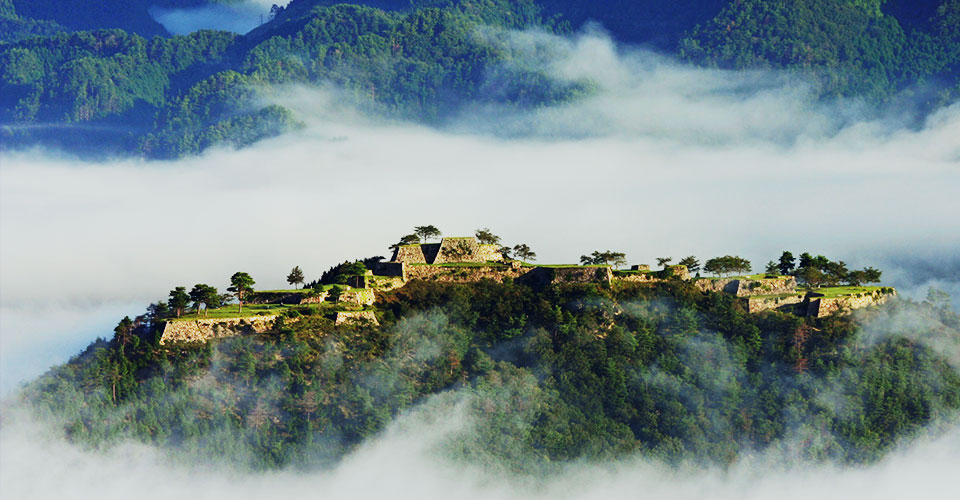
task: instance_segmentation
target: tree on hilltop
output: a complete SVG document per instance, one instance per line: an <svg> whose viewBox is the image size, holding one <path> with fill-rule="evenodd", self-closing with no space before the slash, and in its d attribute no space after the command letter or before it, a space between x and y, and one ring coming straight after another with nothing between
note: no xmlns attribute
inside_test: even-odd
<svg viewBox="0 0 960 500"><path fill-rule="evenodd" d="M208 314L208 309L212 306L220 302L220 298L219 293L216 288L205 284L196 284L189 293L189 297L193 301L194 307L199 316L201 305L203 305L205 315Z"/></svg>
<svg viewBox="0 0 960 500"><path fill-rule="evenodd" d="M718 276L733 274L744 274L749 273L751 269L751 265L750 261L738 256L725 255L727 256L718 257L707 260L703 269L707 272L714 274Z"/></svg>
<svg viewBox="0 0 960 500"><path fill-rule="evenodd" d="M477 240L480 244L492 244L499 245L501 241L501 238L492 233L489 228L476 229L475 236Z"/></svg>
<svg viewBox="0 0 960 500"><path fill-rule="evenodd" d="M231 276L231 286L227 289L237 297L239 305L239 312L242 313L243 299L245 294L253 291L254 280L248 273L242 272L238 272Z"/></svg>
<svg viewBox="0 0 960 500"><path fill-rule="evenodd" d="M784 275L790 275L794 271L795 265L795 259L792 253L788 251L783 251L779 259L778 268L779 274Z"/></svg>
<svg viewBox="0 0 960 500"><path fill-rule="evenodd" d="M421 240L425 242L429 241L430 239L437 238L442 236L442 232L436 227L432 225L428 225L426 226L418 226L414 228L414 234Z"/></svg>
<svg viewBox="0 0 960 500"><path fill-rule="evenodd" d="M286 279L289 284L293 284L297 290L298 284L302 284L304 281L304 275L302 271L299 266L295 266L288 275Z"/></svg>
<svg viewBox="0 0 960 500"><path fill-rule="evenodd" d="M626 265L627 262L625 253L621 252L615 252L607 250L603 252L597 251L592 252L590 255L583 255L579 258L582 265L608 265L614 267Z"/></svg>
<svg viewBox="0 0 960 500"><path fill-rule="evenodd" d="M658 265L662 267L660 268L666 269L667 265L674 259L671 257L661 257L656 259L658 263Z"/></svg>
<svg viewBox="0 0 960 500"><path fill-rule="evenodd" d="M187 293L186 288L181 286L182 287L177 287L169 293L169 299L168 303L170 308L174 310L177 317L179 318L182 314L183 310L188 306L191 300L191 296Z"/></svg>
<svg viewBox="0 0 960 500"><path fill-rule="evenodd" d="M522 261L532 261L536 259L536 253L532 251L528 245L524 244L518 244L513 247L513 252L518 259Z"/></svg>
<svg viewBox="0 0 960 500"><path fill-rule="evenodd" d="M413 245L421 243L420 237L416 234L409 234L404 236L396 243L395 243L389 247L392 251L402 246Z"/></svg>
<svg viewBox="0 0 960 500"><path fill-rule="evenodd" d="M691 274L698 273L701 267L698 258L697 260L695 256L692 255L685 257L678 262L678 264L686 267Z"/></svg>

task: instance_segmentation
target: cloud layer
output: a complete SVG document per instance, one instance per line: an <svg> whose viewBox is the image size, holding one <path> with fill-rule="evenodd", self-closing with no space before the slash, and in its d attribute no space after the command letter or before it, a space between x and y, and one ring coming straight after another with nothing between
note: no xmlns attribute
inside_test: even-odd
<svg viewBox="0 0 960 500"><path fill-rule="evenodd" d="M749 499L866 498L899 500L907 497L933 500L953 498L955 469L960 465L960 434L956 430L900 451L874 466L842 469L785 462L782 457L754 456L725 469L682 467L675 469L644 461L627 461L616 464L568 464L561 472L544 477L516 476L449 461L442 452L442 441L465 428L463 405L448 396L439 396L422 407L416 408L393 423L380 438L368 442L334 469L323 471L243 474L211 464L173 464L154 449L130 444L104 452L85 451L47 434L45 428L25 421L14 411L6 411L0 434L0 483L9 498L97 498L105 500L128 498L133 490L142 499L181 497L248 499L281 497L446 499L451 497L486 499L561 499L676 498Z"/></svg>

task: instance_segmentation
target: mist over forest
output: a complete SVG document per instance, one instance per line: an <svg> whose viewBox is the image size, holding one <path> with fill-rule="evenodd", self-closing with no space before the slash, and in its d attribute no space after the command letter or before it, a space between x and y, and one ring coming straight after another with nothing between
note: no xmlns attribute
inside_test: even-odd
<svg viewBox="0 0 960 500"><path fill-rule="evenodd" d="M416 0L291 2L172 0L97 3L0 0L0 495L11 498L161 498L177 495L247 498L286 495L506 498L771 498L950 498L953 471L960 465L960 201L960 1L869 0L625 2ZM893 303L847 317L804 323L785 314L752 318L722 299L703 299L677 285L651 291L532 291L513 283L476 289L424 285L389 296L383 328L334 330L326 339L309 336L324 320L310 317L268 337L240 337L156 359L145 342L125 353L114 329L125 315L134 318L177 286L206 282L224 291L234 271L250 272L260 290L287 289L286 272L300 265L309 283L340 262L390 253L389 245L418 223L434 224L450 237L489 227L508 243L529 243L539 263L570 263L599 248L625 252L629 263L655 263L658 257L742 255L759 271L786 250L836 257L853 268L876 266L899 295ZM93 373L106 361L129 371L136 384L109 395ZM822 336L806 348L789 345L790 332L807 324ZM307 386L320 391L321 406L302 415ZM897 406L892 416L874 408L881 400ZM806 355L814 368L796 371L793 363Z"/></svg>

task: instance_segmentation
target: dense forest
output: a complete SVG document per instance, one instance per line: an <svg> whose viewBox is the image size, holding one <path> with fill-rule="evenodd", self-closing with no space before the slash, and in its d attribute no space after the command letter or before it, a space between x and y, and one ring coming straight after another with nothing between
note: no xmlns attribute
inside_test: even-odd
<svg viewBox="0 0 960 500"><path fill-rule="evenodd" d="M852 315L809 319L774 311L751 315L729 294L703 292L680 280L656 284L526 286L508 281L461 284L416 281L379 297L377 305L381 326L338 324L311 308L293 309L272 330L199 344L159 345L158 334L170 309L157 302L143 316L119 322L111 339L101 339L25 388L20 397L42 415L52 415L64 436L80 444L104 448L128 438L156 445L185 460L224 460L245 468L312 467L334 464L364 440L376 436L404 410L453 398L466 405L466 427L444 442L446 452L460 460L519 471L542 471L573 459L607 459L638 455L668 462L729 464L746 454L781 451L813 461L870 464L901 443L956 420L960 412L960 367L935 346L960 344L960 319L943 295L932 292L924 303L902 299Z"/></svg>
<svg viewBox="0 0 960 500"><path fill-rule="evenodd" d="M909 100L920 102L926 111L956 100L960 85L960 0L790 0L782 2L713 0L610 2L559 0L392 0L364 1L294 0L269 12L266 23L246 34L206 31L173 37L149 15L150 7L193 7L211 2L204 0L68 0L0 0L0 136L4 149L43 144L86 155L135 155L163 159L195 154L217 144L243 146L300 126L291 110L264 101L263 91L294 84L335 85L344 97L370 113L437 124L465 106L489 102L525 108L566 102L591 91L590 82L557 82L510 44L507 30L534 29L557 34L571 33L594 21L603 25L617 41L644 45L697 65L730 69L774 68L792 71L819 83L821 98L857 97L873 103Z"/></svg>

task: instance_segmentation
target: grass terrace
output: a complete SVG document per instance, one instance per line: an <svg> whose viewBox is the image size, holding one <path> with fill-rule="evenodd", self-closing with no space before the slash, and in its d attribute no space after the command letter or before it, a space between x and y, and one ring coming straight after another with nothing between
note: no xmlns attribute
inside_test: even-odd
<svg viewBox="0 0 960 500"><path fill-rule="evenodd" d="M593 264L589 265L571 264L560 264L546 265L542 264L532 265L531 263L530 267L555 268L611 268L612 266L604 264L597 265ZM528 265L526 262L524 265Z"/></svg>
<svg viewBox="0 0 960 500"><path fill-rule="evenodd" d="M787 279L791 276L771 274L764 273L759 274L726 276L702 276L698 279L717 280L731 280L733 279L744 280L779 279Z"/></svg>
<svg viewBox="0 0 960 500"><path fill-rule="evenodd" d="M196 313L185 314L179 318L172 318L171 321L194 321L200 319L211 319L232 318L253 317L267 315L275 315L282 314L287 310L306 306L296 305L270 304L244 304L242 314L237 304L232 304L219 308L210 310L199 315Z"/></svg>
<svg viewBox="0 0 960 500"><path fill-rule="evenodd" d="M812 290L818 297L829 298L833 298L845 296L851 296L863 294L871 294L888 287L874 286L840 286L836 287L825 287Z"/></svg>

